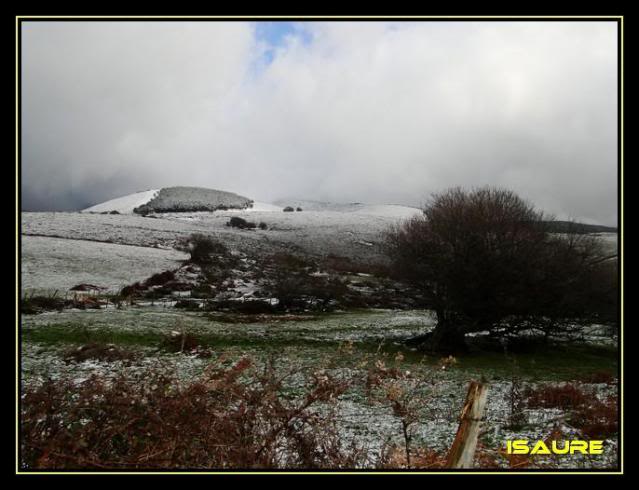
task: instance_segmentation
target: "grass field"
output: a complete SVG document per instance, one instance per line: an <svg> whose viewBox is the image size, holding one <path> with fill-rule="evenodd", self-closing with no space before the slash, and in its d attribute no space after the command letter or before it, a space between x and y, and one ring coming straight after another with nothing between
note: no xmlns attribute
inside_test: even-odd
<svg viewBox="0 0 639 490"><path fill-rule="evenodd" d="M577 430L562 420L562 411L555 408L526 409L518 427L513 427L510 401L514 382L529 388L549 384L573 383L601 398L616 394L616 384L588 381L594 377L617 377L617 351L612 347L588 344L546 346L517 353L495 351L471 353L457 358L454 363L442 365L440 359L410 349L400 340L426 331L434 325L434 317L427 311L363 310L319 315L261 317L257 322L246 322L246 318L234 320L227 315L178 311L172 308L146 306L83 311L67 311L24 316L22 327L22 377L25 384L36 385L46 379L70 379L80 383L95 374L107 378L123 373L132 374L150 368L162 370L185 382L197 379L212 360L187 352L166 352L161 345L172 332L186 332L198 339L199 345L209 350L213 359L223 359L230 364L248 355L259 365L271 358L282 371L294 369L298 373L287 382L286 393L293 398L301 392L304 376L318 369L364 379L368 368L378 361L397 366L419 379L427 380L416 393L426 401L419 411L419 420L414 426L413 444L444 451L449 447L455 434L458 416L469 380L482 378L490 383L486 428L481 439L484 446L497 450L510 438L544 438L559 425L566 434L577 434ZM363 445L375 452L388 442L401 443L401 423L388 405L370 403L362 389L355 389L340 397L338 412L341 436L345 441ZM103 361L92 359L76 362L64 357L70 350L91 343L113 344L136 353L133 360ZM606 440L607 452L599 458L566 458L557 463L558 467L607 468L616 466L616 436Z"/></svg>

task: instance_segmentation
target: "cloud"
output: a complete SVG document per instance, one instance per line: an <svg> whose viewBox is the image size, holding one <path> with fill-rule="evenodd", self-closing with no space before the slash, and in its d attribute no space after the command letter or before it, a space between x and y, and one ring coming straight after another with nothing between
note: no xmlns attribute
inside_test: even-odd
<svg viewBox="0 0 639 490"><path fill-rule="evenodd" d="M390 202L420 205L430 193L451 186L501 185L511 188L556 215L616 224L616 109L616 24L591 22L356 22L299 23L269 26L242 22L154 23L25 23L23 35L23 208L57 209L78 207L141 189L173 185L199 185L234 191L262 201L294 196L342 201Z"/></svg>

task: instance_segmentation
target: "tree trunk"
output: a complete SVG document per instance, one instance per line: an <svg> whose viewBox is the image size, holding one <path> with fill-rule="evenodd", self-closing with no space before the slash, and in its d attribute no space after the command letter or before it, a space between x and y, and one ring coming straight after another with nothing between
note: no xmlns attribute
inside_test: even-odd
<svg viewBox="0 0 639 490"><path fill-rule="evenodd" d="M437 309L437 325L422 345L422 347L425 351L441 354L458 354L467 352L468 348L465 340L466 330L464 327L464 323L453 313L444 309Z"/></svg>
<svg viewBox="0 0 639 490"><path fill-rule="evenodd" d="M460 322L441 312L437 312L438 321L437 325L423 346L425 350L442 354L457 354L467 352L467 346L465 340L465 330Z"/></svg>

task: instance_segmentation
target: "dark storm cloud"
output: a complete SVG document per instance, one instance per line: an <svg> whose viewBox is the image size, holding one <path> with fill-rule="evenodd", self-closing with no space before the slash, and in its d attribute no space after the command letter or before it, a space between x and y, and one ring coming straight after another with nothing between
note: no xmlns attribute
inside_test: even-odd
<svg viewBox="0 0 639 490"><path fill-rule="evenodd" d="M421 204L430 193L451 186L498 185L510 187L554 215L616 224L616 26L612 23L579 22L515 23L311 23L277 26L217 23L25 23L23 35L23 209L74 209L146 188L174 185L198 185L234 191L262 201L294 196L315 199Z"/></svg>

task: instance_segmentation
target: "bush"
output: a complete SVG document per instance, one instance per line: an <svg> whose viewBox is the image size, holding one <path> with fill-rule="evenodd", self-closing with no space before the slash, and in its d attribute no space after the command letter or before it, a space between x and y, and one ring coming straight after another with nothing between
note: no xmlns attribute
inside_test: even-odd
<svg viewBox="0 0 639 490"><path fill-rule="evenodd" d="M295 211L293 207L289 206L288 206L283 209L284 212L293 212Z"/></svg>
<svg viewBox="0 0 639 490"><path fill-rule="evenodd" d="M203 469L340 468L359 468L366 460L365 452L356 448L344 449L340 442L333 413L319 408L327 406L347 389L347 382L339 381L326 374L314 374L308 377L300 397L294 400L287 396L272 364L260 369L253 368L252 360L244 358L226 369L217 362L210 365L201 379L186 385L171 377L152 371L126 376L122 374L108 382L95 376L77 385L71 381L49 380L36 387L26 387L21 405L21 467L30 470L58 469L131 470Z"/></svg>
<svg viewBox="0 0 639 490"><path fill-rule="evenodd" d="M195 311L200 309L200 305L198 302L191 300L181 299L175 302L174 308L181 309L191 310Z"/></svg>
<svg viewBox="0 0 639 490"><path fill-rule="evenodd" d="M565 384L558 386L542 386L532 390L526 390L525 395L527 402L527 406L531 408L549 408L574 409L581 406L585 403L591 400L591 397L585 393L578 387L572 384Z"/></svg>
<svg viewBox="0 0 639 490"><path fill-rule="evenodd" d="M380 263L356 262L348 257L340 256L333 254L328 254L322 261L320 265L327 270L339 273L363 274L367 274L380 277L391 277L391 272L390 267L384 264Z"/></svg>
<svg viewBox="0 0 639 490"><path fill-rule="evenodd" d="M589 404L580 407L575 411L570 419L570 423L579 430L585 436L591 439L604 439L618 433L619 418L618 401L617 397L612 396L603 401L593 398Z"/></svg>
<svg viewBox="0 0 639 490"><path fill-rule="evenodd" d="M277 309L281 311L297 311L311 309L327 310L343 300L349 291L346 283L336 276L310 274L317 269L317 265L312 261L304 257L286 253L277 253L268 258L268 266L269 270L268 279L265 285L265 294L278 299Z"/></svg>
<svg viewBox="0 0 639 490"><path fill-rule="evenodd" d="M301 207L297 207L296 210L297 212L301 212L302 210L302 208Z"/></svg>
<svg viewBox="0 0 639 490"><path fill-rule="evenodd" d="M61 310L67 305L65 299L53 295L51 296L26 296L21 299L20 306L20 310L22 314L36 314L44 311Z"/></svg>
<svg viewBox="0 0 639 490"><path fill-rule="evenodd" d="M163 285L175 279L175 272L169 270L154 274L144 282L146 286L150 286Z"/></svg>
<svg viewBox="0 0 639 490"><path fill-rule="evenodd" d="M266 230L268 228L266 223L264 222L260 222L259 225L258 225L261 230Z"/></svg>
<svg viewBox="0 0 639 490"><path fill-rule="evenodd" d="M145 216L154 212L153 208L145 204L140 206L133 209L133 213L138 214Z"/></svg>
<svg viewBox="0 0 639 490"><path fill-rule="evenodd" d="M190 247L191 261L198 264L206 264L212 262L212 254L220 255L224 255L228 253L227 247L223 244L212 239L206 235L198 234L192 234L189 240Z"/></svg>
<svg viewBox="0 0 639 490"><path fill-rule="evenodd" d="M124 287L120 290L119 295L121 297L129 297L140 296L145 289L145 288L140 282L136 282L132 284Z"/></svg>
<svg viewBox="0 0 639 490"><path fill-rule="evenodd" d="M229 226L241 229L251 229L256 228L256 224L253 222L249 222L246 220L240 217L232 217L227 224L227 226Z"/></svg>

